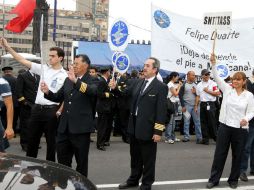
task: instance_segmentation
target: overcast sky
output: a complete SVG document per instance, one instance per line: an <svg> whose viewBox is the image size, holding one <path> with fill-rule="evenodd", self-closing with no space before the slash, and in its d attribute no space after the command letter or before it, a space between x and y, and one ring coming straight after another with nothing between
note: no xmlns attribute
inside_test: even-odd
<svg viewBox="0 0 254 190"><path fill-rule="evenodd" d="M253 4L253 0L110 0L109 19L109 26L116 19L120 17L125 19L129 22L130 26L131 39L136 39L143 40L141 39L149 40L151 33L150 34L151 26L151 2L157 5L167 9L173 12L183 15L202 19L204 13L209 12L215 12L232 11L233 19L240 18L250 17L254 17ZM68 9L75 10L76 5L75 0L57 0L59 9ZM5 4L17 4L20 0L5 0ZM47 0L52 9L54 6L54 0ZM0 0L1 4L4 0Z"/></svg>

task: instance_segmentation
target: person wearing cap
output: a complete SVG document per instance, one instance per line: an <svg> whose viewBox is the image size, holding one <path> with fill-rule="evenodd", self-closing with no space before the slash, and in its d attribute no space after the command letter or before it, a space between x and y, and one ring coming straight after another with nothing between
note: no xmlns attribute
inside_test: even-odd
<svg viewBox="0 0 254 190"><path fill-rule="evenodd" d="M219 185L220 179L222 175L225 163L228 155L229 149L231 147L232 154L232 158L230 175L227 181L231 189L236 189L238 185L238 181L240 174L240 166L245 143L247 139L248 135L249 122L254 116L254 98L253 94L246 89L246 80L247 78L244 72L237 72L233 74L232 81L232 86L228 84L222 79L220 77L216 67L216 58L214 54L211 54L210 61L211 61L213 76L223 94L223 98L221 106L219 119L220 125L218 132L215 151L214 156L210 177L206 186L209 189Z"/></svg>
<svg viewBox="0 0 254 190"><path fill-rule="evenodd" d="M216 113L217 115L216 101L216 97L220 95L220 92L218 88L216 83L212 80L210 78L210 71L207 69L202 69L201 74L202 79L201 81L197 86L196 92L197 94L194 107L195 112L198 112L198 106L200 101L200 119L202 136L202 140L201 144L209 145L209 138L211 137L215 141L216 141L217 131L217 120Z"/></svg>
<svg viewBox="0 0 254 190"><path fill-rule="evenodd" d="M29 128L28 142L26 156L37 158L41 136L44 132L47 144L46 159L50 161L55 161L55 146L56 139L55 139L57 127L58 125L56 113L59 107L59 103L48 100L44 98L44 94L39 88L36 95L35 104L31 112L31 116L28 128ZM41 82L45 83L49 86L51 91L56 92L61 88L67 75L61 63L64 59L64 52L62 48L56 47L51 47L49 53L49 57L48 64L44 63L41 65L27 60L19 54L12 49L8 43L5 38L0 38L0 44L4 49L10 53L17 62L29 68L32 73L37 74L41 76L40 81Z"/></svg>
<svg viewBox="0 0 254 190"><path fill-rule="evenodd" d="M132 188L139 185L139 181L142 175L142 182L139 188L141 190L152 190L152 185L155 179L155 168L157 148L157 142L161 141L162 132L165 128L165 124L167 115L167 99L168 89L166 85L158 80L156 77L160 67L160 61L154 57L150 57L145 62L143 71L145 79L140 79L135 82L135 85L127 86L127 88L121 92L117 87L115 81L110 81L110 87L116 91L115 93L123 93L131 97L131 107L128 128L128 132L130 136L130 145L131 167L131 173L128 179L117 187L120 189Z"/></svg>
<svg viewBox="0 0 254 190"><path fill-rule="evenodd" d="M28 70L18 75L17 79L16 88L17 96L20 108L20 117L19 115L20 123L20 143L22 150L27 151L28 138L29 132L29 123L31 115L32 107L34 106L37 92L39 84L40 78L40 76L31 72L32 71Z"/></svg>
<svg viewBox="0 0 254 190"><path fill-rule="evenodd" d="M109 66L105 66L100 69L101 74L102 74L99 82L98 85L97 95L96 110L98 114L97 127L97 149L102 151L106 150L105 146L109 146L110 135L112 130L113 117L113 113L115 106L116 103L114 99L114 95L108 85L108 82L110 78L111 74L111 69Z"/></svg>
<svg viewBox="0 0 254 190"><path fill-rule="evenodd" d="M88 173L88 156L90 144L90 134L94 131L93 118L93 99L95 95L96 97L97 87L93 82L93 78L90 76L89 71L90 60L88 56L84 54L80 54L75 56L74 63L69 67L68 76L60 90L55 93L51 91L45 83L41 85L41 89L43 92L46 99L56 102L64 102L63 109L61 114L60 121L58 128L57 137L57 153L58 163L71 167L72 163L72 158L74 154L78 167L75 169L83 175L87 177Z"/></svg>

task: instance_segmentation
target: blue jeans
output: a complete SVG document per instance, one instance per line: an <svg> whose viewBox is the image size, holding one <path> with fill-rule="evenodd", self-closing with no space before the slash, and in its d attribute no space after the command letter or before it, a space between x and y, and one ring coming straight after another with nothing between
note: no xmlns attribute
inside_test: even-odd
<svg viewBox="0 0 254 190"><path fill-rule="evenodd" d="M248 168L248 162L250 157L250 171L253 172L254 172L254 125L252 124L250 124L249 128L249 132L246 144L243 152L242 159L241 163L240 170L241 173L246 172Z"/></svg>
<svg viewBox="0 0 254 190"><path fill-rule="evenodd" d="M198 108L198 112L196 113L194 109L194 106L186 104L185 107L186 109L191 115L192 116L195 127L195 131L196 137L197 140L201 140L202 138L201 128L200 121L200 108ZM189 139L190 137L189 131L190 121L191 118L187 119L187 118L183 116L184 118L184 137L185 139Z"/></svg>
<svg viewBox="0 0 254 190"><path fill-rule="evenodd" d="M170 140L175 140L175 114L171 114L170 119L170 120L167 126L166 125L165 136L166 140L172 139Z"/></svg>

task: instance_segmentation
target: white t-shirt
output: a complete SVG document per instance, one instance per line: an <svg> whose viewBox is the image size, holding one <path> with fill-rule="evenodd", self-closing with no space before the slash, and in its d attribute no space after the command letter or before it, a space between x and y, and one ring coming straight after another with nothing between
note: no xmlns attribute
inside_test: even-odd
<svg viewBox="0 0 254 190"><path fill-rule="evenodd" d="M173 102L177 102L178 100L178 96L176 96L172 95L172 94L170 89L172 88L176 88L178 86L175 84L171 81L170 81L167 86L168 86L168 94L167 98L171 98L169 99Z"/></svg>
<svg viewBox="0 0 254 190"><path fill-rule="evenodd" d="M213 81L209 79L207 82L202 81L197 85L197 89L196 92L199 97L200 95L200 100L201 102L216 101L216 97L209 94L204 91L203 89L207 87L209 91L219 91L216 83Z"/></svg>
<svg viewBox="0 0 254 190"><path fill-rule="evenodd" d="M56 70L46 64L40 65L42 64L32 63L30 71L33 73L40 75L43 67L44 75L44 81L52 92L55 93L61 88L67 76L67 73L63 68ZM44 105L50 105L57 104L57 105L59 104L48 100L44 98L44 93L40 90L40 86L39 84L38 91L36 97L35 103L37 104ZM42 81L42 76L40 79L40 84Z"/></svg>

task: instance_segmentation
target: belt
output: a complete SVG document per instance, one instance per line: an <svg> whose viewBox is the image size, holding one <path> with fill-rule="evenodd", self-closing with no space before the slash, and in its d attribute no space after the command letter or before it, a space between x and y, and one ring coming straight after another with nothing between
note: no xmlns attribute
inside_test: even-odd
<svg viewBox="0 0 254 190"><path fill-rule="evenodd" d="M211 103L215 103L215 101L205 101L207 102L202 101L200 102L204 104Z"/></svg>
<svg viewBox="0 0 254 190"><path fill-rule="evenodd" d="M45 105L35 104L35 107L42 109L49 109L57 107L59 105Z"/></svg>

